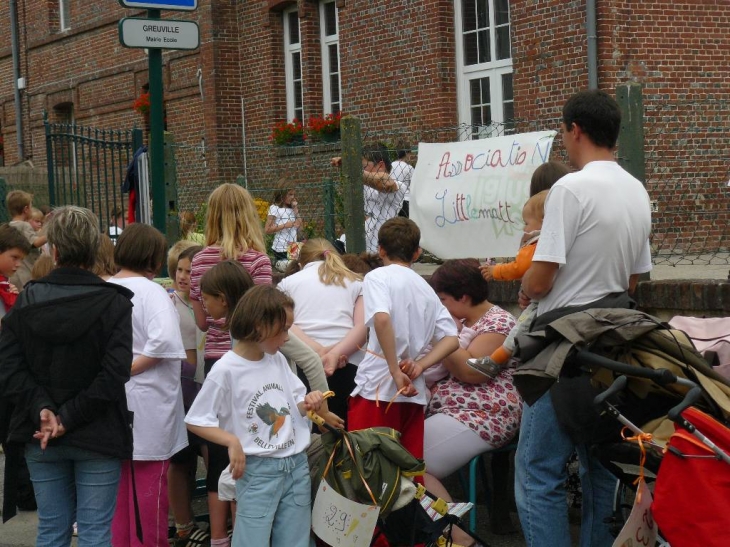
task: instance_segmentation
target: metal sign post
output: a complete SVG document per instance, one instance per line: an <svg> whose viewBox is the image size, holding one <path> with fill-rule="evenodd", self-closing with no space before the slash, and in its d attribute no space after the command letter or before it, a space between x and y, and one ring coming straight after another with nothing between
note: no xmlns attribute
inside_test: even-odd
<svg viewBox="0 0 730 547"><path fill-rule="evenodd" d="M166 200L166 188L164 158L164 125L162 63L162 49L196 49L199 45L198 25L194 22L162 20L160 9L190 11L197 9L198 0L118 0L123 7L148 9L147 19L131 18L122 19L119 24L120 43L127 47L141 47L148 48L150 108L150 140L149 145L150 165L150 182L152 189L152 219L154 227L166 234L168 207Z"/></svg>

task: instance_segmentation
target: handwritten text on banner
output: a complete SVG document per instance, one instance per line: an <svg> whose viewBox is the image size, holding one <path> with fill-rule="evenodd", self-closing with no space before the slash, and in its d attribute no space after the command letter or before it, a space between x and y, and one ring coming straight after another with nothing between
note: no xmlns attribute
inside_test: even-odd
<svg viewBox="0 0 730 547"><path fill-rule="evenodd" d="M418 162L411 185L411 217L420 227L422 234L421 245L440 258L495 257L513 257L518 250L523 231L522 209L528 197L530 180L535 169L548 160L556 131L545 131L452 143L419 143Z"/></svg>

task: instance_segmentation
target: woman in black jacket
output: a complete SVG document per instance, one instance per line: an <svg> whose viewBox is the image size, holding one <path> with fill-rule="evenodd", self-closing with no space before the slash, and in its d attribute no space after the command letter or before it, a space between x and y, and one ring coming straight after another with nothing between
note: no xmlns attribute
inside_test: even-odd
<svg viewBox="0 0 730 547"><path fill-rule="evenodd" d="M124 385L129 378L132 359L132 293L119 285L108 284L89 271L94 264L100 237L98 218L88 209L70 206L55 210L48 227L47 235L57 267L47 276L27 286L8 315L3 318L0 334L0 393L15 404L9 427L8 442L25 445L25 454L36 494L39 522L37 546L68 546L71 542L73 521L77 521L80 544L111 545L111 522L115 507L121 460L132 458L131 416L128 410Z"/></svg>

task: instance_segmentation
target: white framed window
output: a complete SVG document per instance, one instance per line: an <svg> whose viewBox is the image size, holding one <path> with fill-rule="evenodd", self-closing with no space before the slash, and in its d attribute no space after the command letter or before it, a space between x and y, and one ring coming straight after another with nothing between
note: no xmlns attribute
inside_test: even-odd
<svg viewBox="0 0 730 547"><path fill-rule="evenodd" d="M342 107L341 90L339 43L339 34L338 11L335 0L327 0L320 3L320 28L323 87L323 109L325 114L336 114L340 112Z"/></svg>
<svg viewBox="0 0 730 547"><path fill-rule="evenodd" d="M287 106L287 119L291 120L295 118L303 122L304 117L303 100L303 90L301 38L298 12L296 7L285 10L283 14L285 66Z"/></svg>
<svg viewBox="0 0 730 547"><path fill-rule="evenodd" d="M70 0L59 0L59 27L61 31L70 30Z"/></svg>
<svg viewBox="0 0 730 547"><path fill-rule="evenodd" d="M461 137L468 139L484 138L514 132L514 118L509 0L454 0L455 16L457 70L457 90L459 123L470 128Z"/></svg>

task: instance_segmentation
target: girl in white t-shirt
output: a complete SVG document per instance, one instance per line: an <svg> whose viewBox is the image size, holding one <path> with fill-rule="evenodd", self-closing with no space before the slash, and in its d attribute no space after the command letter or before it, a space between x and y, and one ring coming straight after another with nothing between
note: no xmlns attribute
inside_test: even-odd
<svg viewBox="0 0 730 547"><path fill-rule="evenodd" d="M276 261L287 260L287 249L290 244L297 241L297 229L301 226L302 222L298 212L298 206L295 196L294 190L287 188L280 188L274 193L272 204L269 208L265 229L265 234L274 234L272 245L272 250Z"/></svg>
<svg viewBox="0 0 730 547"><path fill-rule="evenodd" d="M226 447L229 455L231 476L236 480L236 496L238 500L233 537L233 545L271 545L275 547L309 547L311 518L310 479L306 453L310 440L310 427L304 416L309 409L322 413L323 394L318 390L305 395L305 388L278 350L286 342L293 319L294 302L286 295L270 286L258 285L249 290L236 307L229 321L234 345L213 367L186 418L189 430L210 441Z"/></svg>
<svg viewBox="0 0 730 547"><path fill-rule="evenodd" d="M183 401L180 378L181 362L186 356L179 326L178 314L166 290L152 280L162 267L167 244L164 236L153 227L142 223L133 223L119 236L113 257L120 271L108 281L130 288L134 295L132 299L133 360L131 364L131 378L125 385L129 410L134 413L133 432L134 447L133 461L123 463L115 514L112 525L112 546L117 547L140 546L136 533L135 489L145 546L167 546L168 512L167 474L170 458L188 444L184 421Z"/></svg>
<svg viewBox="0 0 730 547"><path fill-rule="evenodd" d="M279 283L278 288L291 296L296 304L293 333L321 355L329 387L336 395L328 401L330 410L344 419L347 415L347 400L355 385L354 379L363 354L360 349L365 345L367 331L364 320L361 277L348 269L334 247L325 239L315 238L307 241L301 248L299 262L302 270L287 277Z"/></svg>

